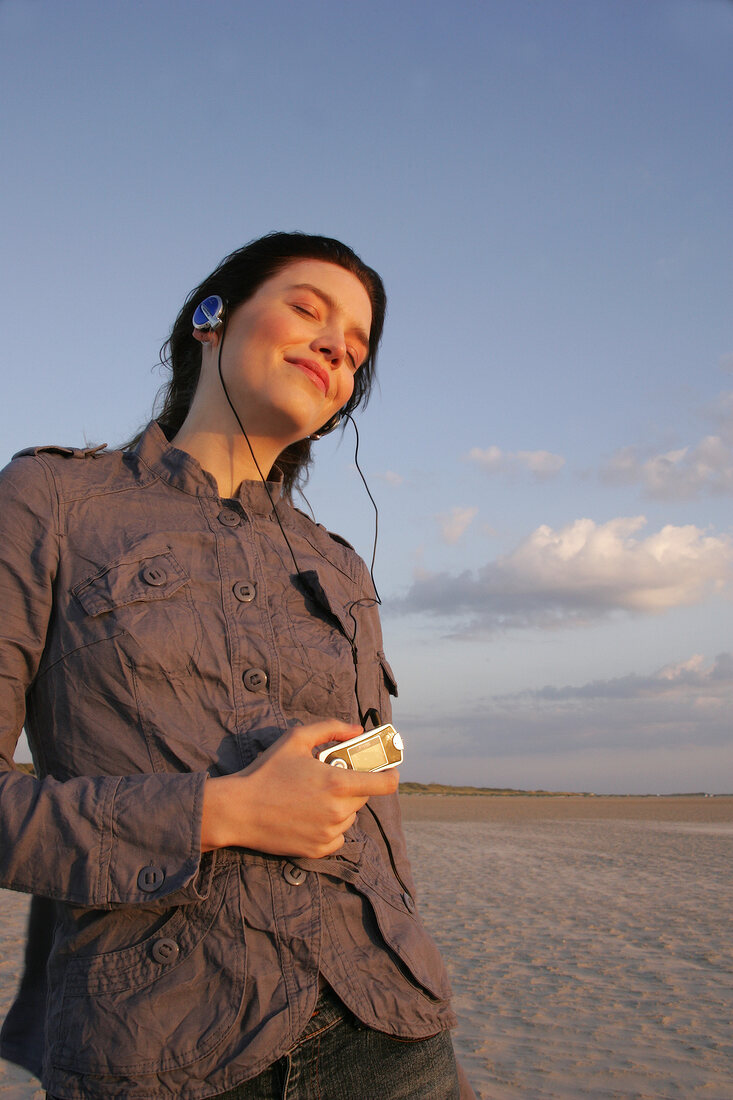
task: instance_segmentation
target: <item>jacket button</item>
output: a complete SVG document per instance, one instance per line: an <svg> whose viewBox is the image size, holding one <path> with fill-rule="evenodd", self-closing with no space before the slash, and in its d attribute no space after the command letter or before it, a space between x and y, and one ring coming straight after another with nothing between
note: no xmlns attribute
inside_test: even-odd
<svg viewBox="0 0 733 1100"><path fill-rule="evenodd" d="M284 877L288 883L294 886L300 886L305 879L306 875L305 870L291 863L289 863L284 866L283 873Z"/></svg>
<svg viewBox="0 0 733 1100"><path fill-rule="evenodd" d="M239 581L234 584L233 589L234 594L237 600L244 603L252 602L255 598L256 592L255 584L243 581Z"/></svg>
<svg viewBox="0 0 733 1100"><path fill-rule="evenodd" d="M141 869L138 876L137 881L138 886L143 892L150 893L157 891L162 885L165 879L165 873L163 869L157 866L151 864Z"/></svg>
<svg viewBox="0 0 733 1100"><path fill-rule="evenodd" d="M167 576L166 570L160 566L152 565L145 566L141 573L141 577L146 584L153 586L160 586L166 583Z"/></svg>
<svg viewBox="0 0 733 1100"><path fill-rule="evenodd" d="M267 675L265 671L261 669L256 668L245 671L243 675L243 680L245 688L250 691L256 693L265 693L267 689Z"/></svg>
<svg viewBox="0 0 733 1100"><path fill-rule="evenodd" d="M239 526L241 522L241 517L235 512L230 509L222 509L218 515L218 521L224 526L233 528Z"/></svg>
<svg viewBox="0 0 733 1100"><path fill-rule="evenodd" d="M178 945L173 939L167 938L160 938L154 942L151 952L153 959L159 963L166 963L175 959L179 953L179 949Z"/></svg>
<svg viewBox="0 0 733 1100"><path fill-rule="evenodd" d="M406 890L402 895L402 899L406 908L410 913L414 913L416 908L414 900L410 894Z"/></svg>

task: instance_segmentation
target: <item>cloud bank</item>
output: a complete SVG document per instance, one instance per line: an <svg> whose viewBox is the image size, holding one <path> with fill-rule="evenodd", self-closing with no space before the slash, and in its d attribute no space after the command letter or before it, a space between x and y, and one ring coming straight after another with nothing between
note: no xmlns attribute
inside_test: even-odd
<svg viewBox="0 0 733 1100"><path fill-rule="evenodd" d="M506 695L494 695L442 715L433 708L428 716L405 715L405 726L420 726L434 756L475 758L479 782L487 783L492 761L517 755L523 759L524 783L538 783L531 775L547 774L546 762L556 759L571 763L590 777L585 789L636 789L636 777L631 769L624 777L624 759L643 765L645 776L642 786L654 790L655 759L660 763L678 754L711 754L711 758L733 762L729 720L733 707L733 654L726 652L709 662L699 654L646 675L632 675L559 688L552 686ZM597 754L608 761L615 760L616 781L608 788L602 770L582 764L584 758L598 762ZM707 789L733 790L733 771L729 768L716 777L708 773Z"/></svg>
<svg viewBox="0 0 733 1100"><path fill-rule="evenodd" d="M553 687L549 685L537 690L497 698L520 700L529 698L540 701L561 702L569 700L644 700L687 696L711 702L729 696L733 687L733 654L723 653L716 657L712 664L706 665L703 655L695 655L684 661L667 665L649 675L632 674L607 680L596 680L580 686Z"/></svg>
<svg viewBox="0 0 733 1100"><path fill-rule="evenodd" d="M642 539L637 533L647 524L644 516L615 518L602 525L583 518L557 530L543 524L510 553L474 571L420 575L403 598L395 602L396 611L428 613L464 622L469 633L505 627L542 627L586 624L617 612L658 613L677 607L701 602L713 592L723 592L733 576L733 539L727 535L712 536L696 526L666 526Z"/></svg>

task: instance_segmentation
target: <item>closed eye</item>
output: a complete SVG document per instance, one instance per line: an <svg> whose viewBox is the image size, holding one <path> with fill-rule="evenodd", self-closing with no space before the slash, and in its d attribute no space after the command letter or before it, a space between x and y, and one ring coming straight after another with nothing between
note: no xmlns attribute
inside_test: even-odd
<svg viewBox="0 0 733 1100"><path fill-rule="evenodd" d="M312 307L305 306L300 304L294 303L293 308L298 312L314 319L318 319L318 315L316 310Z"/></svg>

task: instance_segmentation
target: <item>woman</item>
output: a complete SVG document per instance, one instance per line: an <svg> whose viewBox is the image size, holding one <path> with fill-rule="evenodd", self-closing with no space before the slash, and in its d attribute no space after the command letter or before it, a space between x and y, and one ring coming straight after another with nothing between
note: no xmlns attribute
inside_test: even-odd
<svg viewBox="0 0 733 1100"><path fill-rule="evenodd" d="M3 1031L3 1055L38 1072L54 1098L323 1096L347 1099L458 1097L457 1073L447 1029L454 1023L443 964L417 917L392 771L362 773L328 767L317 759L316 747L355 736L367 720L387 722L395 684L382 651L376 603L367 570L351 547L293 509L289 496L308 468L312 440L368 398L386 305L381 279L347 247L328 238L275 233L234 252L188 297L167 343L172 374L160 417L124 452L37 447L16 457L2 476L0 498L6 541L0 580L0 606L6 609L0 656L3 680L0 885L33 893L26 975ZM25 721L39 780L11 769L14 746Z"/></svg>

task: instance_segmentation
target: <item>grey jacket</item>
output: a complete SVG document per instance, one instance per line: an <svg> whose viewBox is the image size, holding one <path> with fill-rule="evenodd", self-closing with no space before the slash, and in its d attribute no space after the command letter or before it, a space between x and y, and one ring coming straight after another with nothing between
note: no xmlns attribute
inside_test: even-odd
<svg viewBox="0 0 733 1100"><path fill-rule="evenodd" d="M49 1092L65 1097L206 1098L260 1072L295 1042L315 1005L319 970L362 1023L401 1037L424 1037L453 1025L447 978L437 950L418 919L396 796L370 799L335 857L292 861L238 848L201 855L199 844L205 778L242 769L292 725L335 717L354 722L373 706L387 722L395 686L383 649L369 573L353 549L281 500L276 506L304 579L300 580L262 484L245 483L237 501L221 501L214 482L191 457L170 446L154 422L134 452L38 448L16 457L0 478L2 536L0 602L0 886L34 893L26 978L4 1027L1 1054L40 1073ZM12 768L13 750L25 722L39 780Z"/></svg>

